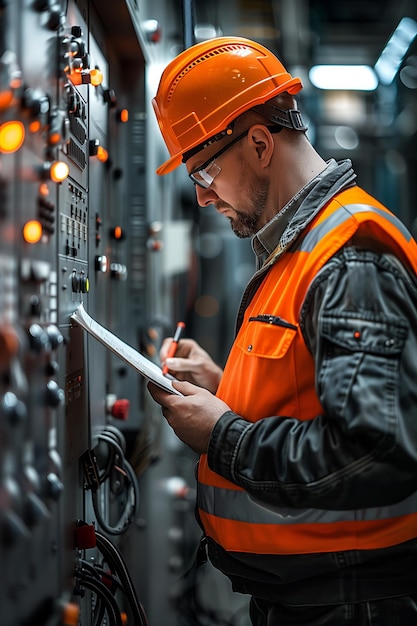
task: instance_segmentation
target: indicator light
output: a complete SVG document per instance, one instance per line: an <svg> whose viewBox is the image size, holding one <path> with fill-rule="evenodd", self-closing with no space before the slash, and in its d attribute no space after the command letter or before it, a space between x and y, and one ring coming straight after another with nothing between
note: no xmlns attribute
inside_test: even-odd
<svg viewBox="0 0 417 626"><path fill-rule="evenodd" d="M99 145L97 149L97 155L96 155L99 161L104 162L102 163L107 162L108 158L109 158L108 151L103 147Z"/></svg>
<svg viewBox="0 0 417 626"><path fill-rule="evenodd" d="M19 149L23 143L25 135L24 125L19 120L14 120L3 123L0 127L0 152L5 153L13 153Z"/></svg>
<svg viewBox="0 0 417 626"><path fill-rule="evenodd" d="M1 91L0 94L0 111L4 110L8 108L13 98L13 92L11 89L7 91Z"/></svg>
<svg viewBox="0 0 417 626"><path fill-rule="evenodd" d="M33 134L34 134L40 131L41 125L39 120L34 120L36 121L32 121L29 125L29 131Z"/></svg>
<svg viewBox="0 0 417 626"><path fill-rule="evenodd" d="M102 72L98 69L91 69L90 72L91 85L96 86L102 85L101 84L103 80L103 76Z"/></svg>
<svg viewBox="0 0 417 626"><path fill-rule="evenodd" d="M38 243L42 236L42 227L41 223L37 220L30 220L24 225L23 230L23 237L26 242L31 244Z"/></svg>
<svg viewBox="0 0 417 626"><path fill-rule="evenodd" d="M128 109L124 108L125 109L121 109L118 113L118 117L119 121L123 123L127 123L129 119L129 113Z"/></svg>
<svg viewBox="0 0 417 626"><path fill-rule="evenodd" d="M61 161L55 161L50 165L49 174L51 180L58 183L61 182L67 178L69 174L69 166L65 162Z"/></svg>
<svg viewBox="0 0 417 626"><path fill-rule="evenodd" d="M119 240L123 240L125 238L125 234L121 226L116 226L112 229L111 229L110 233L113 239Z"/></svg>
<svg viewBox="0 0 417 626"><path fill-rule="evenodd" d="M48 135L48 141L50 145L56 145L60 143L61 139L61 134L58 132L53 132Z"/></svg>
<svg viewBox="0 0 417 626"><path fill-rule="evenodd" d="M40 184L39 189L39 195L43 197L45 197L49 195L49 188L46 182L44 182Z"/></svg>

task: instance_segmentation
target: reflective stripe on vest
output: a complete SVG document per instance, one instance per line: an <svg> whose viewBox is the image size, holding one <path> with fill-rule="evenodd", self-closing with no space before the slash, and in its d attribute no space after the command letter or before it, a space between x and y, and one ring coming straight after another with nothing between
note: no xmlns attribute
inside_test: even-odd
<svg viewBox="0 0 417 626"><path fill-rule="evenodd" d="M394 505L355 510L298 509L268 505L242 490L234 490L199 484L198 504L201 509L218 517L248 523L285 525L290 524L329 523L349 521L369 521L385 519L417 513L417 491L406 499ZM251 506L252 502L256 507Z"/></svg>
<svg viewBox="0 0 417 626"><path fill-rule="evenodd" d="M417 246L407 229L395 216L362 190L356 187L338 194L307 226L296 247L279 257L266 274L262 283L246 309L242 325L231 350L217 394L234 411L249 421L256 421L271 415L284 415L301 420L311 419L323 412L315 390L315 372L313 359L306 346L299 325L299 313L309 287L325 263L357 233L366 237L376 237L387 250L392 251L417 272ZM208 536L228 551L259 554L286 554L327 552L356 549L375 549L397 544L417 536L417 493L394 505L366 509L341 511L271 507L256 500L235 484L231 483L209 469L206 455L202 455L199 466L198 505L200 518ZM249 321L266 315L281 317L293 327L287 328Z"/></svg>
<svg viewBox="0 0 417 626"><path fill-rule="evenodd" d="M298 250L306 252L311 252L317 245L320 240L329 232L347 220L351 215L355 215L363 213L374 213L382 217L387 220L403 235L404 239L408 242L412 239L412 235L406 228L403 223L399 221L397 217L390 213L370 205L360 204L354 204L352 205L345 205L338 209L332 214L310 231L302 241Z"/></svg>

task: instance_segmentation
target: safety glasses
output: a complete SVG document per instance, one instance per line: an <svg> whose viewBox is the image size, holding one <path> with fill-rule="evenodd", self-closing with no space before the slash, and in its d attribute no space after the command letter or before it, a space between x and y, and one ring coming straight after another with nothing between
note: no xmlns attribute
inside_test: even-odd
<svg viewBox="0 0 417 626"><path fill-rule="evenodd" d="M188 174L193 183L194 183L205 189L209 188L218 174L221 172L221 168L215 161L231 147L237 142L247 135L250 129L249 127L248 129L238 136L216 153L204 163L196 168ZM279 125L270 125L266 126L271 133L277 133L282 130L283 126Z"/></svg>
<svg viewBox="0 0 417 626"><path fill-rule="evenodd" d="M217 175L221 172L221 168L215 161L224 153L237 142L245 136L247 135L250 129L248 129L239 135L215 154L207 161L189 173L188 175L193 182L206 190L211 185Z"/></svg>

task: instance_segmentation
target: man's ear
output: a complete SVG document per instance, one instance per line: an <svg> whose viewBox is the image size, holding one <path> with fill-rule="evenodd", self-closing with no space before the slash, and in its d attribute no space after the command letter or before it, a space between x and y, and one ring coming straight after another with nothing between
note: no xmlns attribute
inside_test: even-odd
<svg viewBox="0 0 417 626"><path fill-rule="evenodd" d="M263 168L268 167L271 161L275 146L273 136L265 126L260 124L256 124L251 127L248 134L249 141L256 152L259 165Z"/></svg>

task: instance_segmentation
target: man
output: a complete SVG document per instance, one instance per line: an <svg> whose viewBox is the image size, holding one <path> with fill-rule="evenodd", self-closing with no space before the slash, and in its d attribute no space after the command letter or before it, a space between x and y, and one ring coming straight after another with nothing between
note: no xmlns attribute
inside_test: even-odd
<svg viewBox="0 0 417 626"><path fill-rule="evenodd" d="M231 579L234 590L251 595L250 613L253 625L415 626L417 618L417 245L403 224L381 204L357 186L350 161L323 161L309 142L293 96L302 88L300 80L291 76L276 57L257 43L239 38L220 38L195 45L175 58L164 71L153 105L171 158L156 171L163 175L184 162L201 206L212 205L229 220L238 237L252 237L258 267L244 294L238 314L236 336L223 372L192 339L180 340L175 357L165 360L170 372L180 381L173 384L183 395L169 394L151 384L148 388L179 438L200 454L197 507L212 563ZM169 344L167 339L160 350L164 362Z"/></svg>

